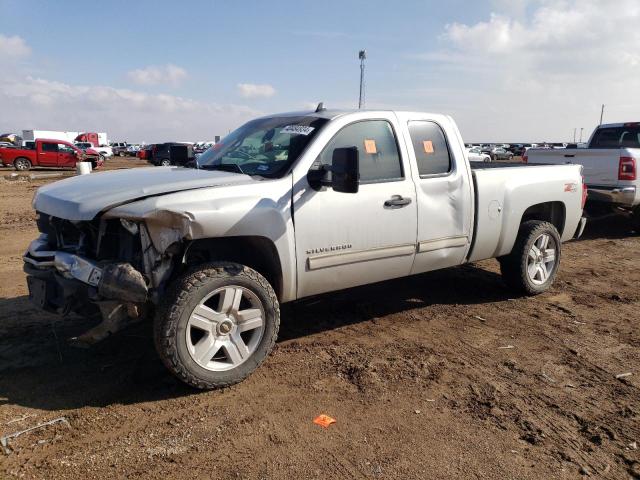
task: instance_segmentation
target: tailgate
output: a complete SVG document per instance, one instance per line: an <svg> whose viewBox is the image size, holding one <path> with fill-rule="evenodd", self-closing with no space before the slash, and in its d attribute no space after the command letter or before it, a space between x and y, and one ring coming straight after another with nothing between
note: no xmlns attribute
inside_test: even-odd
<svg viewBox="0 0 640 480"><path fill-rule="evenodd" d="M546 150L538 150L530 149L528 153L530 163L559 164L578 164L584 167L583 173L586 184L591 185L614 186L618 183L618 173L620 153L620 149L568 149Z"/></svg>

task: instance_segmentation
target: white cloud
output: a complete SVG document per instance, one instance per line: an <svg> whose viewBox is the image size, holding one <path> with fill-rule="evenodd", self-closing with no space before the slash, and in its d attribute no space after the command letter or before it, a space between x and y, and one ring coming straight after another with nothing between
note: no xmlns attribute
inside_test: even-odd
<svg viewBox="0 0 640 480"><path fill-rule="evenodd" d="M605 121L637 120L640 115L640 44L640 3L636 0L617 0L613 2L601 0L531 0L518 2L517 14L511 11L497 11L486 20L471 24L453 23L446 26L440 38L441 49L411 56L431 63L430 75L451 89L447 97L432 97L438 106L457 116L469 140L485 140L526 141L567 139L575 127L593 128L598 118L601 104L606 103Z"/></svg>
<svg viewBox="0 0 640 480"><path fill-rule="evenodd" d="M31 53L31 49L21 37L17 36L6 36L0 33L0 58L11 57L15 58L28 56Z"/></svg>
<svg viewBox="0 0 640 480"><path fill-rule="evenodd" d="M129 71L127 75L133 82L139 85L149 86L160 85L178 86L180 84L189 76L186 70L178 66L172 64L168 64L163 66L148 66L144 68Z"/></svg>
<svg viewBox="0 0 640 480"><path fill-rule="evenodd" d="M239 83L237 86L238 93L241 97L246 98L266 98L271 97L275 95L276 91L274 87L268 84L259 84L243 83Z"/></svg>
<svg viewBox="0 0 640 480"><path fill-rule="evenodd" d="M106 131L112 140L143 141L194 141L201 138L210 138L216 135L225 135L232 129L262 113L241 105L208 103L166 94L150 94L128 89L120 89L98 85L75 85L15 74L11 77L0 74L0 103L3 113L0 117L0 131L19 132L23 129L37 129L77 131Z"/></svg>

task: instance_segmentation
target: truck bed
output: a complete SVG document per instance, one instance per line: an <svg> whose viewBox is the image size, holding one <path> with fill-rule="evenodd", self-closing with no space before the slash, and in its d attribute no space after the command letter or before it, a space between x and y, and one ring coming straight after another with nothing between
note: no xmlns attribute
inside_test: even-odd
<svg viewBox="0 0 640 480"><path fill-rule="evenodd" d="M573 212L582 210L581 201L582 197L580 165L555 165L496 162L490 163L471 164L473 181L475 188L475 232L468 262L503 256L510 252L514 243L523 217L528 208L540 204L551 203L561 206L562 211ZM571 240L581 218L574 215L567 215L564 223L559 229L563 241ZM506 170L513 167L523 167L520 169Z"/></svg>

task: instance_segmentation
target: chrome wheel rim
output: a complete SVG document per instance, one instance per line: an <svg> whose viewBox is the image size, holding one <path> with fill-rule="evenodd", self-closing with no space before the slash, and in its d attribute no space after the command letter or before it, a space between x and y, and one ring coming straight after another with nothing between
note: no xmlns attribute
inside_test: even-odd
<svg viewBox="0 0 640 480"><path fill-rule="evenodd" d="M243 286L229 285L215 290L204 298L192 311L187 324L186 332L186 346L191 357L199 366L210 371L227 371L237 367L249 359L257 349L263 336L265 328L265 315L262 303L256 294Z"/></svg>
<svg viewBox="0 0 640 480"><path fill-rule="evenodd" d="M530 280L533 284L540 285L546 283L554 271L557 258L557 247L555 239L550 235L546 233L537 237L530 248L527 259L527 272Z"/></svg>
<svg viewBox="0 0 640 480"><path fill-rule="evenodd" d="M15 165L17 170L25 170L28 168L28 164L25 160L19 159L17 161L16 159Z"/></svg>

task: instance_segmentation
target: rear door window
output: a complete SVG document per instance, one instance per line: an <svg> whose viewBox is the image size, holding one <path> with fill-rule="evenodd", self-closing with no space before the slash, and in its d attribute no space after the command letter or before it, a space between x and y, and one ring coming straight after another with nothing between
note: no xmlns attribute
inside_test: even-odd
<svg viewBox="0 0 640 480"><path fill-rule="evenodd" d="M420 176L437 175L447 174L452 168L451 158L444 132L439 125L431 121L411 121L408 126Z"/></svg>

